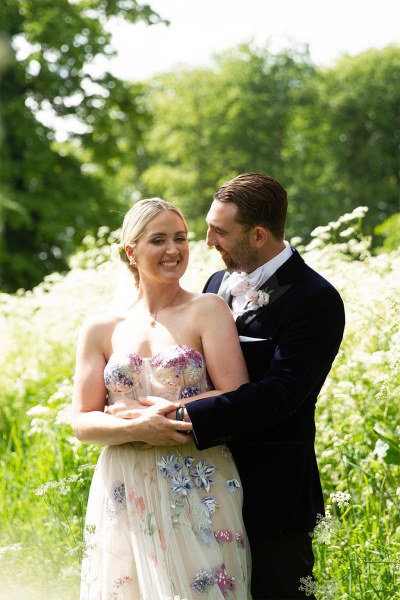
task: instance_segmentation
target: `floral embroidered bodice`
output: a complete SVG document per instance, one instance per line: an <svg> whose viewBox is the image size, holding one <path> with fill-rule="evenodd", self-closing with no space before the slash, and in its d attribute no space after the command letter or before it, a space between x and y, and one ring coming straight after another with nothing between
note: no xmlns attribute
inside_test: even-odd
<svg viewBox="0 0 400 600"><path fill-rule="evenodd" d="M205 359L198 351L185 345L170 345L151 357L143 358L134 353L124 353L116 352L111 355L104 371L104 379L108 394L108 402L112 404L122 400L129 406L136 405L137 397L148 395L161 396L170 400L177 400L196 395L208 389Z"/></svg>

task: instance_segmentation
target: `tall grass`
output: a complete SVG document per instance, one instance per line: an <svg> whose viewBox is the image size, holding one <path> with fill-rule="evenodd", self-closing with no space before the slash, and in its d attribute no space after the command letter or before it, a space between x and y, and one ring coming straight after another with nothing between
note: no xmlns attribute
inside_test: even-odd
<svg viewBox="0 0 400 600"><path fill-rule="evenodd" d="M399 423L400 345L400 256L399 252L370 256L368 241L360 232L363 211L359 209L336 222L317 229L313 242L301 251L306 261L333 282L342 294L346 305L347 323L344 340L329 377L321 393L317 408L317 452L328 510L317 526L314 537L316 558L315 581L304 580L303 586L309 594L314 590L319 600L358 599L399 599L400 535ZM85 251L74 257L71 270L66 276L53 275L31 292L0 296L0 325L2 333L0 349L0 563L0 599L76 599L78 595L84 513L91 475L101 448L76 442L70 426L70 407L76 338L80 323L87 314L101 310L112 303L120 271L108 257L108 245L115 237L103 227L97 240L87 238ZM220 266L216 254L200 242L192 244L192 258L185 280L186 287L199 292L208 275ZM122 285L119 299L129 299L129 290Z"/></svg>

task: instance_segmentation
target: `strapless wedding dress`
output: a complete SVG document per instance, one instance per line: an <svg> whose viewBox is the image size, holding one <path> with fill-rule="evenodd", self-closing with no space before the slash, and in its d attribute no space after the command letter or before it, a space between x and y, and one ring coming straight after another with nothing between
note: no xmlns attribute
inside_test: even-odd
<svg viewBox="0 0 400 600"><path fill-rule="evenodd" d="M106 447L101 453L93 478L88 502L85 530L85 551L82 566L81 600L193 600L197 599L218 600L224 599L247 600L250 596L250 554L241 514L242 490L235 464L227 447L220 446L199 452L192 441L186 445L157 447L140 451L135 443ZM137 397L147 395L162 396L171 400L183 399L208 390L205 358L194 349L181 345L172 345L150 358L142 358L135 354L113 354L106 366L104 376L110 404L122 400L129 406L138 406Z"/></svg>

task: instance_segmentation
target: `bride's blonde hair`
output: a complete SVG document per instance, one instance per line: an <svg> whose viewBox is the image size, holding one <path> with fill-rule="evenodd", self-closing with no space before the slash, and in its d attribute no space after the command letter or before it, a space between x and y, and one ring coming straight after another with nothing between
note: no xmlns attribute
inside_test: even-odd
<svg viewBox="0 0 400 600"><path fill-rule="evenodd" d="M145 228L151 220L157 216L161 211L171 211L178 215L182 220L187 232L187 224L179 208L169 202L157 197L139 200L129 209L124 218L121 231L119 255L122 260L127 263L128 268L134 275L136 286L139 286L139 274L136 265L131 265L125 251L125 245L133 247L142 234Z"/></svg>

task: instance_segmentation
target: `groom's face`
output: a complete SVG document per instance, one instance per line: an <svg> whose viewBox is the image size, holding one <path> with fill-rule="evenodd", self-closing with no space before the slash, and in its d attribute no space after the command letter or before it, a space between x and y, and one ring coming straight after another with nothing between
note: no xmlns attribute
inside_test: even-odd
<svg viewBox="0 0 400 600"><path fill-rule="evenodd" d="M251 231L236 221L237 206L231 202L223 202L214 200L207 215L206 220L208 227L206 240L208 246L213 247L220 253L228 271L240 271L251 272L254 270L255 258L251 242L252 236Z"/></svg>

